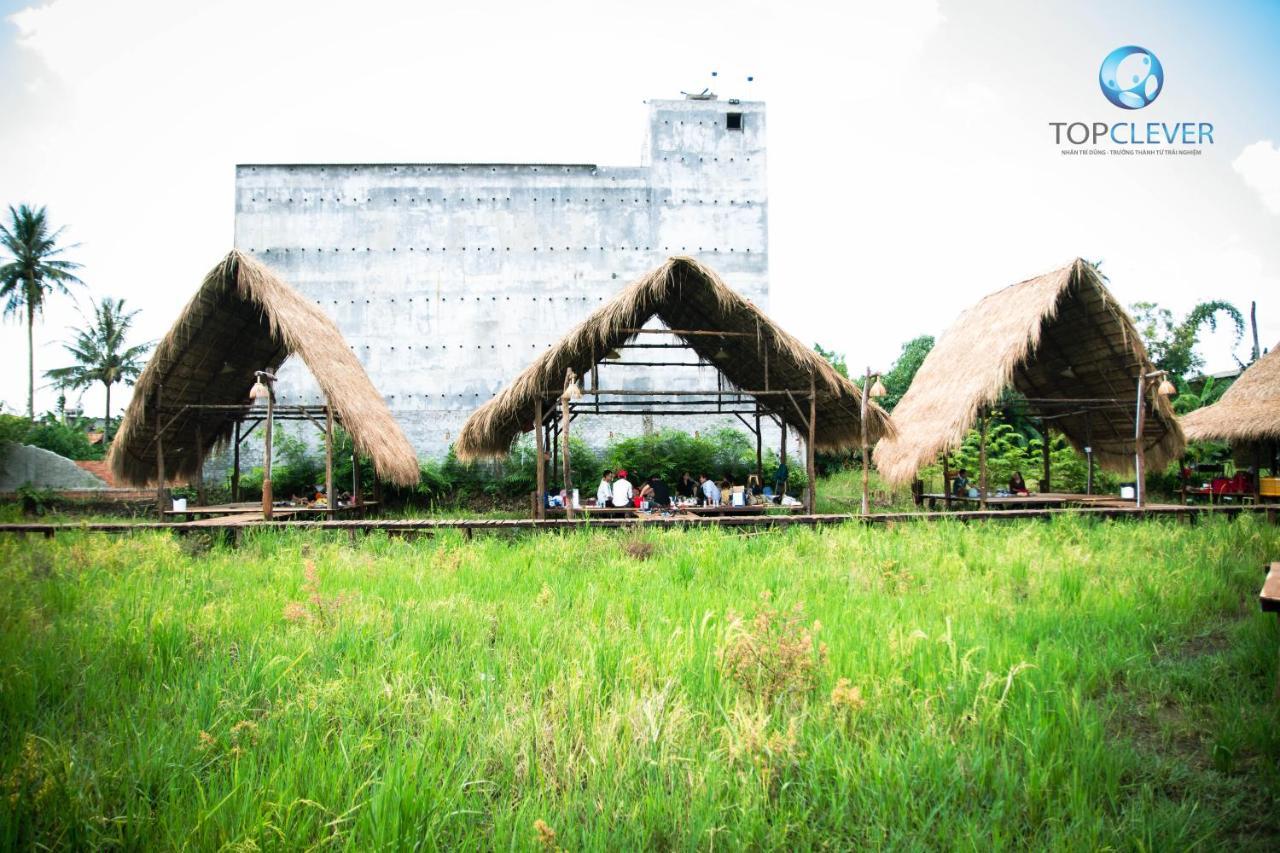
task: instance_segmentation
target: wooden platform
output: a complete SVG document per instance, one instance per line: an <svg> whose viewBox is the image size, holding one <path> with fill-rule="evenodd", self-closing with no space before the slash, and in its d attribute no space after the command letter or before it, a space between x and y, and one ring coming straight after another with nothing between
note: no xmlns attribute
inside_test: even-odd
<svg viewBox="0 0 1280 853"><path fill-rule="evenodd" d="M1076 507L1135 507L1135 501L1114 495L1063 493L1050 492L1018 495L989 496L986 502L989 509ZM928 493L921 496L931 510L936 508L939 503L945 503L949 498L943 493ZM975 497L951 495L950 500L952 504L973 505L980 505L981 500ZM1178 506L1168 504L1156 506Z"/></svg>
<svg viewBox="0 0 1280 853"><path fill-rule="evenodd" d="M0 534L54 536L59 533L126 533L163 530L180 534L224 530L238 536L242 531L263 529L345 531L351 534L383 531L400 536L411 531L429 532L459 529L469 536L476 531L500 532L627 528L639 526L760 528L809 527L843 524L962 523L1048 519L1063 516L1109 520L1169 518L1190 523L1203 516L1233 517L1242 514L1263 514L1274 524L1280 517L1280 503L1254 506L1198 506L1096 507L1057 509L1013 509L990 511L927 512L859 514L800 514L682 517L647 520L624 516L616 517L534 520L530 519L305 519L264 521L257 517L227 516L195 522L148 522L22 523L0 524Z"/></svg>
<svg viewBox="0 0 1280 853"><path fill-rule="evenodd" d="M162 514L167 518L205 525L223 519L241 521L257 519L261 521L262 507L261 502L238 502L217 505L191 506L184 510L167 510ZM292 506L281 505L273 507L272 514L275 519L284 520L308 517L328 517L331 511L335 516L351 516L362 517L367 512L377 508L378 501L365 501L357 505L340 506L332 510L326 507Z"/></svg>
<svg viewBox="0 0 1280 853"><path fill-rule="evenodd" d="M765 505L731 506L718 505L714 506L685 506L666 511L667 515L690 517L763 516L773 514L783 515L801 513L805 510L803 505L787 506ZM635 507L607 507L585 506L573 512L587 518L661 518L664 511L641 510ZM566 511L563 507L547 508L546 513L549 518L561 518L566 516Z"/></svg>

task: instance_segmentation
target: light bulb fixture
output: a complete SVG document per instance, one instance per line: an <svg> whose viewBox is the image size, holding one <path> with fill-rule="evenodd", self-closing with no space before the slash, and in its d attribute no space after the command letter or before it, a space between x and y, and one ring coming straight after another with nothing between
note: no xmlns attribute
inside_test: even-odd
<svg viewBox="0 0 1280 853"><path fill-rule="evenodd" d="M883 384L879 376L877 374L875 381L872 385L869 391L870 397L875 399L881 398L887 395L887 389Z"/></svg>
<svg viewBox="0 0 1280 853"><path fill-rule="evenodd" d="M604 355L604 360L617 360L621 358L620 352L616 348L612 348Z"/></svg>
<svg viewBox="0 0 1280 853"><path fill-rule="evenodd" d="M1160 396L1167 397L1173 396L1177 394L1177 390L1174 384L1166 376L1159 384L1157 391Z"/></svg>
<svg viewBox="0 0 1280 853"><path fill-rule="evenodd" d="M250 390L249 397L250 401L261 399L270 399L271 395L271 390L269 385L274 383L276 379L275 375L267 371L255 371L255 382Z"/></svg>
<svg viewBox="0 0 1280 853"><path fill-rule="evenodd" d="M712 358L714 361L721 362L727 361L730 357L729 353L725 350L723 346L720 346L717 351L713 354Z"/></svg>

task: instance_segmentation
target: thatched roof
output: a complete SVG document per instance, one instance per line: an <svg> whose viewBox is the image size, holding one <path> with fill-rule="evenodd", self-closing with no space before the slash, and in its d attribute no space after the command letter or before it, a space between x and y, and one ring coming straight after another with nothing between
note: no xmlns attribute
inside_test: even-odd
<svg viewBox="0 0 1280 853"><path fill-rule="evenodd" d="M765 389L767 360L768 388L792 390L807 397L812 376L818 392L815 449L832 450L854 447L860 443L860 390L811 349L776 325L751 303L732 291L711 268L688 257L673 257L632 283L546 352L497 395L474 412L463 427L454 449L462 460L503 457L520 434L533 428L535 401L541 394L545 412L556 403L568 368L581 377L610 351L636 336L631 332L655 317L672 330L707 330L746 334L722 338L711 336L680 336L680 340L708 362L722 347L729 357L716 361L717 369L739 390ZM808 429L789 402L775 397L760 400L803 436ZM887 414L873 403L869 409L868 437L874 442L893 431Z"/></svg>
<svg viewBox="0 0 1280 853"><path fill-rule="evenodd" d="M248 410L248 395L258 370L275 371L292 353L299 356L317 381L360 453L371 459L379 478L406 486L418 482L419 472L416 454L332 320L263 265L234 250L210 271L200 288L156 350L140 378L108 457L113 471L120 480L140 487L155 482L157 471L156 440L157 398L166 413L161 415L166 480L192 477L212 449L231 438L235 422ZM190 405L240 406L233 410L173 410ZM200 446L195 442L199 422Z"/></svg>
<svg viewBox="0 0 1280 853"><path fill-rule="evenodd" d="M1216 403L1192 412L1180 419L1183 429L1188 440L1218 440L1237 445L1280 440L1280 344L1248 368L1228 389Z"/></svg>
<svg viewBox="0 0 1280 853"><path fill-rule="evenodd" d="M899 435L877 447L875 462L887 481L899 485L913 480L919 467L932 463L943 451L959 447L983 408L993 405L1010 386L1029 398L1064 402L1050 406L1066 415L1050 421L1078 449L1091 442L1095 460L1104 468L1121 472L1132 467L1134 447L1134 404L1139 370L1153 370L1132 320L1109 292L1095 268L1079 258L1067 266L991 294L963 313L929 354L894 413ZM1144 443L1148 465L1156 470L1181 453L1185 442L1167 399L1155 395L1155 412L1145 420ZM1066 400L1111 399L1118 403L1084 413L1067 405Z"/></svg>

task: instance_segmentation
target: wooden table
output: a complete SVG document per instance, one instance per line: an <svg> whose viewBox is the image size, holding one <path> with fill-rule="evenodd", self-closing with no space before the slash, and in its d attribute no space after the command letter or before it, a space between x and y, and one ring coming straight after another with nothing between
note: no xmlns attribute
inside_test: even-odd
<svg viewBox="0 0 1280 853"><path fill-rule="evenodd" d="M716 506L685 506L670 508L666 511L671 515L691 517L756 516L768 514L772 511L787 514L804 511L803 505L793 506L761 505L733 506L718 505ZM618 517L640 517L661 516L663 511L641 510L636 507L607 507L586 506L574 511L584 517L613 518ZM565 515L565 509L561 507L547 508L547 517L561 517Z"/></svg>
<svg viewBox="0 0 1280 853"><path fill-rule="evenodd" d="M1069 505L1109 507L1132 506L1135 501L1112 495L1096 495L1065 493L1035 493L1026 495L1016 495L988 496L986 503L989 508L997 509L1065 507ZM936 509L937 503L947 501L947 495L938 493L922 494L930 510ZM980 504L980 498L954 495L949 498L953 503Z"/></svg>
<svg viewBox="0 0 1280 853"><path fill-rule="evenodd" d="M182 517L183 521L191 522L206 519L247 516L261 518L262 506L260 502L240 502L217 505L191 506L184 510L165 510L163 514L166 518ZM324 507L294 506L281 505L272 507L272 517L284 520L294 517L328 517L331 509ZM378 506L378 501L365 501L360 504L340 506L332 510L334 517L354 515L363 518L365 511Z"/></svg>

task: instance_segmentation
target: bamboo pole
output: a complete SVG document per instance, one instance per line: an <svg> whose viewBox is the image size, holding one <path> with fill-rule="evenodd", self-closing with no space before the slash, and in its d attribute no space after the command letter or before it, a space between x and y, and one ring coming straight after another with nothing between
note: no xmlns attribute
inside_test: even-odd
<svg viewBox="0 0 1280 853"><path fill-rule="evenodd" d="M986 445L987 435L987 413L985 409L980 412L979 424L980 428L979 487L979 498L980 510L987 510L988 473L987 466L987 449Z"/></svg>
<svg viewBox="0 0 1280 853"><path fill-rule="evenodd" d="M867 422L868 412L868 400L870 395L871 381L871 371L869 365L865 375L864 384L862 388L860 411L860 423L862 458L862 492L861 509L864 516L869 514L869 452Z"/></svg>
<svg viewBox="0 0 1280 853"><path fill-rule="evenodd" d="M806 452L807 459L808 499L808 509L810 514L816 514L816 454L815 450L816 436L816 380L815 375L811 373L810 383L808 431L808 438Z"/></svg>
<svg viewBox="0 0 1280 853"><path fill-rule="evenodd" d="M564 507L566 511L566 518L572 519L574 515L572 503L572 489L570 447L570 430L571 416L569 404L570 398L578 395L582 392L577 388L576 378L571 368L566 371L565 387L560 399L561 407L562 427L561 431L564 492Z"/></svg>
<svg viewBox="0 0 1280 853"><path fill-rule="evenodd" d="M165 501L165 465L163 441L163 426L160 413L160 402L163 391L163 385L157 385L156 398L156 447L157 469L157 488L156 497L157 513L160 520L164 521Z"/></svg>
<svg viewBox="0 0 1280 853"><path fill-rule="evenodd" d="M334 487L333 452L334 424L334 417L332 407L326 405L325 444L325 476L326 500L328 505L327 518L332 519L336 517L337 503L337 498Z"/></svg>
<svg viewBox="0 0 1280 853"><path fill-rule="evenodd" d="M267 397L267 407L265 425L265 441L264 474L262 488L262 508L264 520L271 520L273 516L272 512L273 500L272 478L273 428L274 390L272 383L267 383L268 392Z"/></svg>
<svg viewBox="0 0 1280 853"><path fill-rule="evenodd" d="M786 466L787 458L787 423L785 419L781 419L781 426L780 453L780 464ZM786 493L787 481L785 478L781 484L781 493L778 497L781 504L781 495ZM785 468L789 474L789 467Z"/></svg>
<svg viewBox="0 0 1280 853"><path fill-rule="evenodd" d="M197 503L201 505L207 505L207 500L205 482L203 470L203 440L201 419L197 418L195 424L195 453L200 462L196 470L196 475Z"/></svg>
<svg viewBox="0 0 1280 853"><path fill-rule="evenodd" d="M945 510L950 511L951 507L951 482L949 464L949 451L944 449L942 457L943 473L944 482L943 484L944 506Z"/></svg>
<svg viewBox="0 0 1280 853"><path fill-rule="evenodd" d="M535 504L535 518L540 519L545 518L546 482L545 426L543 424L543 409L542 400L539 395L534 401L535 421L536 484L537 493Z"/></svg>
<svg viewBox="0 0 1280 853"><path fill-rule="evenodd" d="M1147 377L1140 366L1137 388L1137 398L1135 420L1135 504L1139 507L1144 506L1145 496L1144 480L1145 476L1145 450L1143 444L1143 436L1145 425L1145 416L1144 393Z"/></svg>
<svg viewBox="0 0 1280 853"><path fill-rule="evenodd" d="M1052 491L1051 482L1051 436L1049 423L1042 418L1042 476L1039 490L1042 494Z"/></svg>
<svg viewBox="0 0 1280 853"><path fill-rule="evenodd" d="M240 497L240 454L241 432L241 423L236 421L234 428L233 463L231 482L231 498L233 503L239 501Z"/></svg>
<svg viewBox="0 0 1280 853"><path fill-rule="evenodd" d="M759 481L758 487L762 492L764 484L763 467L762 442L762 426L758 407L754 419L755 425L756 451L756 474Z"/></svg>

